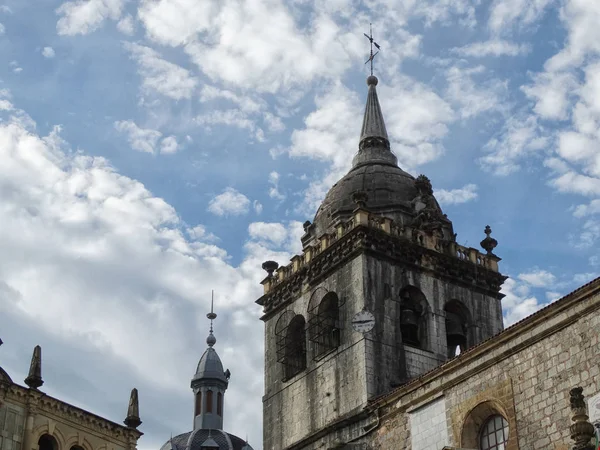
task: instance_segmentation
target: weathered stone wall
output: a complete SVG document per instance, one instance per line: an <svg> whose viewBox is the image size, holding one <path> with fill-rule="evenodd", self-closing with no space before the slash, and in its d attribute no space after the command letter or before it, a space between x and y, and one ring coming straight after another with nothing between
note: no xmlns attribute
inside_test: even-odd
<svg viewBox="0 0 600 450"><path fill-rule="evenodd" d="M600 327L600 282L596 282L595 291L586 298L574 294L459 357L421 379L399 389L386 400L379 410L382 419L379 427L364 439L369 448L382 450L404 448L417 450L407 443L415 441L415 430L411 430L406 418L420 409L444 399L448 441L445 445L462 448L477 448L477 439L480 425L492 414L499 413L508 420L510 433L507 449L568 449L571 444L569 428L571 417L568 391L575 386L582 386L585 395L589 397L600 391L600 349L597 331ZM439 433L439 424L432 423L430 430L419 428L418 432Z"/></svg>
<svg viewBox="0 0 600 450"><path fill-rule="evenodd" d="M366 404L367 399L365 377L366 365L364 340L362 334L355 332L351 326L351 320L355 313L363 309L364 304L363 289L363 256L358 256L343 266L316 286L307 286L302 295L283 311L265 320L265 386L263 426L264 430L264 450L280 450L322 428L348 413L361 410ZM289 380L283 381L283 365L277 361L277 339L275 328L280 317L288 311L303 315L308 322L308 307L312 294L316 291L316 295L323 295L329 291L336 292L340 301L340 321L341 325L340 346L332 352L316 360L314 359L315 349L313 345L307 346L307 369Z"/></svg>
<svg viewBox="0 0 600 450"><path fill-rule="evenodd" d="M377 326L367 353L367 358L372 360L369 365L373 370L366 372L369 377L369 397L376 396L388 392L392 386L425 373L447 360L446 326L444 306L451 300L458 300L465 306L471 315L468 331L468 345L473 346L498 333L503 329L500 299L496 298L443 279L437 278L430 272L413 269L371 256L366 256L365 295L367 306L375 314ZM425 296L428 306L426 317L427 339L422 348L418 349L403 344L400 328L400 290L409 285L418 288Z"/></svg>

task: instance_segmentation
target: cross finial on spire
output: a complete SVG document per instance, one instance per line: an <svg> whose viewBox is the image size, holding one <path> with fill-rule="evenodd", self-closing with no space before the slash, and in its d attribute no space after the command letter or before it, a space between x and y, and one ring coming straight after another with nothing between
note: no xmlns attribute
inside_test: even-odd
<svg viewBox="0 0 600 450"><path fill-rule="evenodd" d="M374 57L379 53L380 47L374 40L372 34L372 25L370 22L370 34L363 33L369 40L371 45L370 46L370 54L369 59L364 63L366 64L370 62L370 73L372 77L373 75L373 65ZM373 50L373 46L374 46L378 49L377 50L374 54Z"/></svg>
<svg viewBox="0 0 600 450"><path fill-rule="evenodd" d="M217 316L217 315L214 311L214 290L212 290L211 293L211 309L210 313L207 314L207 317L210 321L210 328L209 335L207 339L207 344L211 347L216 343L216 339L213 334L213 321Z"/></svg>

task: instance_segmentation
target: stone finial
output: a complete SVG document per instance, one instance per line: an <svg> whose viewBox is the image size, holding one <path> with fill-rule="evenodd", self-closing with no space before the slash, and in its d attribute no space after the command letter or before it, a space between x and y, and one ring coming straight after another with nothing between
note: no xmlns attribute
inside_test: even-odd
<svg viewBox="0 0 600 450"><path fill-rule="evenodd" d="M3 343L2 339L1 338L0 341L0 347Z"/></svg>
<svg viewBox="0 0 600 450"><path fill-rule="evenodd" d="M309 227L311 226L311 222L307 220L307 221L304 222L303 225L304 232L307 233L309 232Z"/></svg>
<svg viewBox="0 0 600 450"><path fill-rule="evenodd" d="M358 208L365 208L366 204L368 200L368 196L366 192L362 191L358 190L360 191L355 191L352 195L352 199L356 204Z"/></svg>
<svg viewBox="0 0 600 450"><path fill-rule="evenodd" d="M268 273L268 277L273 277L273 272L277 270L279 268L279 264L277 262L269 260L270 261L265 261L262 265L263 270L264 270Z"/></svg>
<svg viewBox="0 0 600 450"><path fill-rule="evenodd" d="M583 394L583 387L576 387L570 390L570 405L573 416L572 417L573 423L570 427L571 437L575 444L572 450L594 450L594 446L591 444L591 440L595 433L594 427L588 420L587 410Z"/></svg>
<svg viewBox="0 0 600 450"><path fill-rule="evenodd" d="M127 416L123 423L130 428L135 428L139 427L142 423L139 416L139 409L138 392L136 388L133 388L130 395L130 399L128 407Z"/></svg>
<svg viewBox="0 0 600 450"><path fill-rule="evenodd" d="M44 382L42 378L42 371L41 348L38 344L34 349L27 378L24 380L27 385L28 386L33 389L37 389L42 386Z"/></svg>
<svg viewBox="0 0 600 450"><path fill-rule="evenodd" d="M497 240L496 240L490 236L492 230L490 226L486 225L484 232L486 234L486 238L483 239L480 243L481 247L486 251L488 255L493 255L493 250L498 244Z"/></svg>
<svg viewBox="0 0 600 450"><path fill-rule="evenodd" d="M415 182L415 186L419 192L420 193L422 194L433 195L433 190L432 185L428 177L422 174L416 178Z"/></svg>

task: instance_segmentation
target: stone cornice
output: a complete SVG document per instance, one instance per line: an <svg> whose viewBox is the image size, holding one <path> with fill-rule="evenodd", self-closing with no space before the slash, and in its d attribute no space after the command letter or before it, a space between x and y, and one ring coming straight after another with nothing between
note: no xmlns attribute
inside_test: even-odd
<svg viewBox="0 0 600 450"><path fill-rule="evenodd" d="M497 264L500 259L493 255L483 255L475 249L461 246L455 242L409 227L399 227L389 219L371 214L363 210L357 210L350 220L336 225L335 232L323 236L319 239L320 245L306 247L302 255L295 255L288 266L283 266L278 269L276 276L267 277L263 282L265 294L256 302L264 307L263 320L282 309L300 294L304 288L315 284L358 254L365 253L388 259L396 264L401 264L428 272L435 276L478 291L497 298L503 297L499 290L506 277L499 273Z"/></svg>
<svg viewBox="0 0 600 450"><path fill-rule="evenodd" d="M29 413L38 414L48 414L94 431L100 434L114 439L127 444L132 438L136 441L144 434L139 431L116 423L48 395L38 390L30 389L24 387L17 384L11 384L8 389L6 395L6 399L20 403L25 406Z"/></svg>

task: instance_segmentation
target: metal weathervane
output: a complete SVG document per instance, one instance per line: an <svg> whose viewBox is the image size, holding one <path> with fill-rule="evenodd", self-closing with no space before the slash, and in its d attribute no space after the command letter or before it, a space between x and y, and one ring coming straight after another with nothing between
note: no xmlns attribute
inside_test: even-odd
<svg viewBox="0 0 600 450"><path fill-rule="evenodd" d="M370 34L363 33L366 38L369 39L371 45L370 50L370 56L368 60L364 63L366 64L370 62L371 63L370 65L371 75L373 75L373 65L374 57L379 53L380 47L374 40L372 36L372 24L370 24ZM377 51L373 54L373 46L377 47Z"/></svg>

